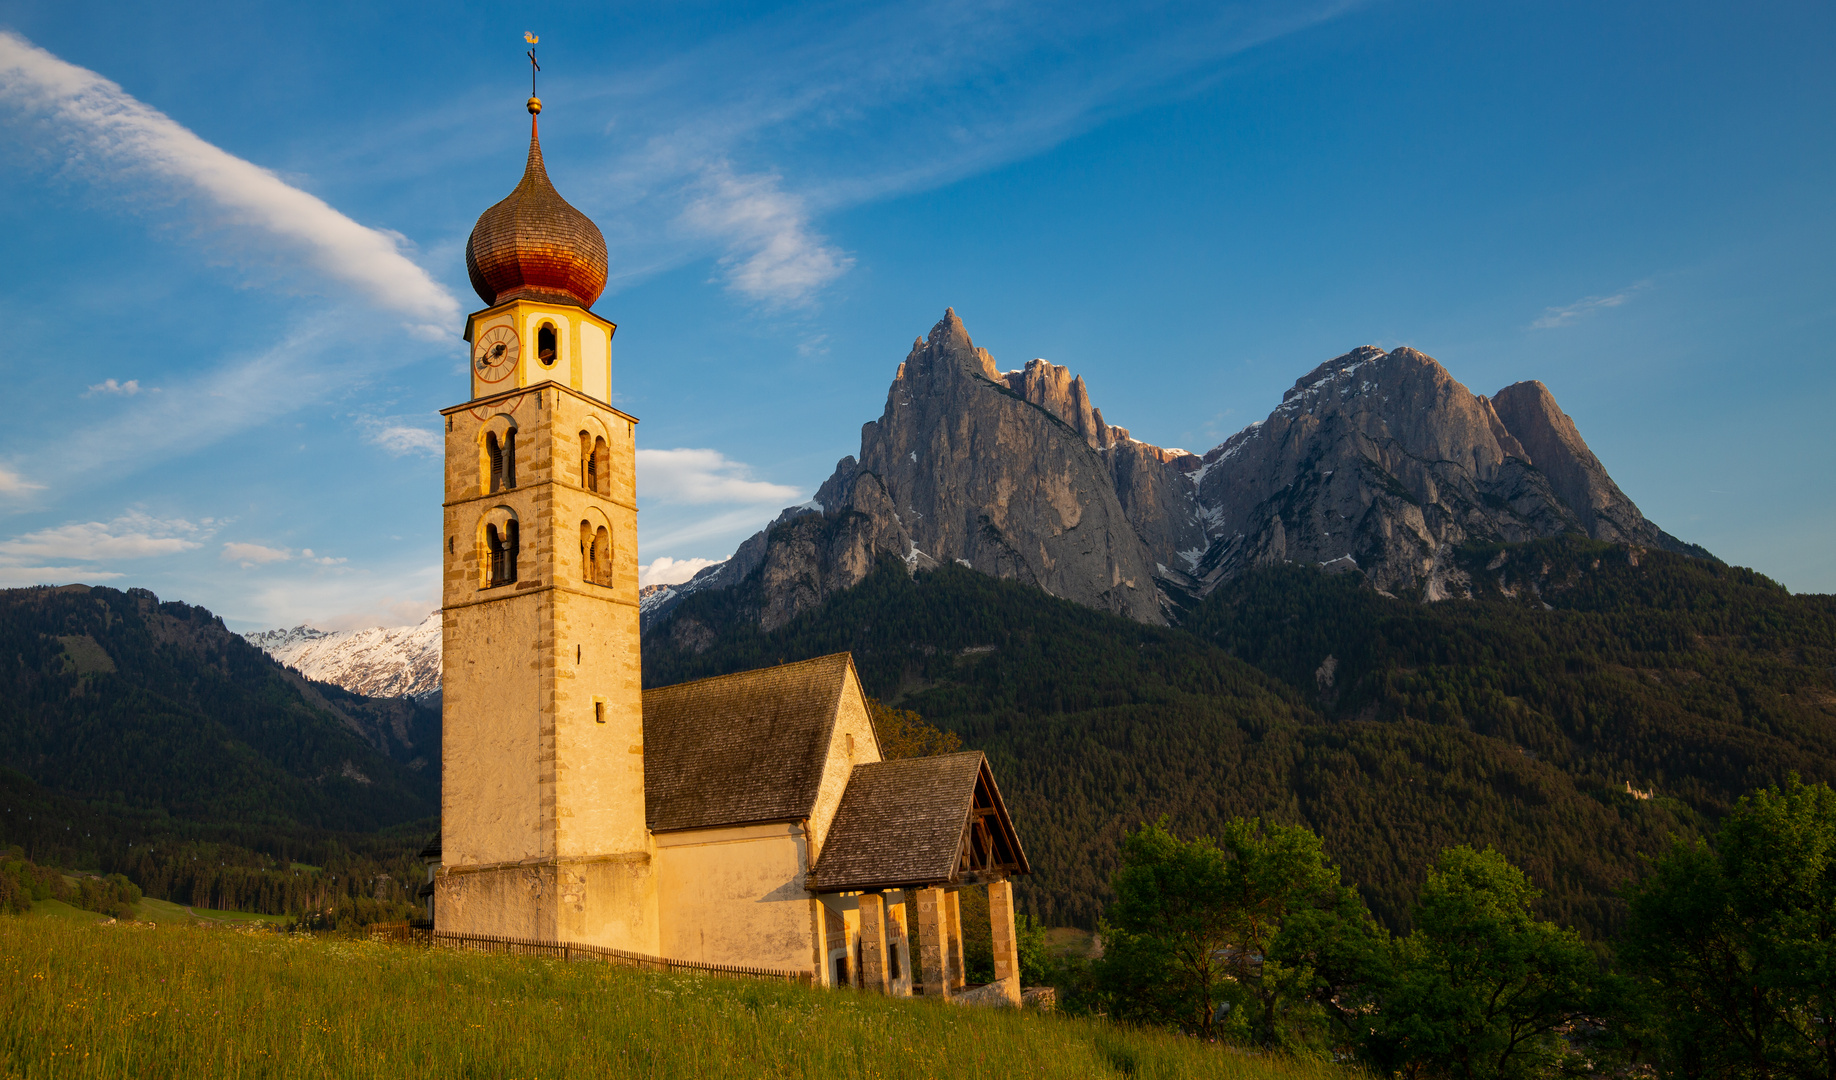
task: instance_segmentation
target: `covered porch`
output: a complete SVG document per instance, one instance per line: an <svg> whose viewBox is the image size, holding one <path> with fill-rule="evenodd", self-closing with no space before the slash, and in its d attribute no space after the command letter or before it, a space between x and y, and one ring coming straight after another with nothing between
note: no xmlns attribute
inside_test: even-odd
<svg viewBox="0 0 1836 1080"><path fill-rule="evenodd" d="M965 888L986 888L993 950L994 995L1018 1007L1022 998L1011 878L1032 872L984 754L972 752L867 764L855 767L808 883L824 909L824 953L830 964L825 981L883 993L948 999L967 991L960 893ZM915 965L909 944L914 929L918 944Z"/></svg>

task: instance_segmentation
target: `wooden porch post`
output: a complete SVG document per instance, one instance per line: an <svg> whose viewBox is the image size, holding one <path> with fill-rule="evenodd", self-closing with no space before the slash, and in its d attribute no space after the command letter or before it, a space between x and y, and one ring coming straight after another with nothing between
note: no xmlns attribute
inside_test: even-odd
<svg viewBox="0 0 1836 1080"><path fill-rule="evenodd" d="M1006 995L1016 1007L1021 1004L1021 989L1017 939L1013 906L1013 887L1011 882L1003 880L987 885L988 903L993 943L994 979L1004 986Z"/></svg>
<svg viewBox="0 0 1836 1080"><path fill-rule="evenodd" d="M879 894L865 893L858 898L858 909L860 922L861 960L860 980L862 988L883 994L889 991L886 955L886 924L884 898Z"/></svg>
<svg viewBox="0 0 1836 1080"><path fill-rule="evenodd" d="M921 963L924 994L927 998L947 999L950 995L945 963L948 947L946 932L947 923L943 890L934 887L916 890L920 940Z"/></svg>

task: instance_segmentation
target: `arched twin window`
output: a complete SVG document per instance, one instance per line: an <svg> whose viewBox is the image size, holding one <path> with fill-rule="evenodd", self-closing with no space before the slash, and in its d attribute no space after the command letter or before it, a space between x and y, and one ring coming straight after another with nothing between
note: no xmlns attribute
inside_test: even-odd
<svg viewBox="0 0 1836 1080"><path fill-rule="evenodd" d="M515 463L515 450L516 428L507 428L501 440L496 432L487 432L485 439L487 459L487 475L486 492L493 493L514 488L516 484Z"/></svg>
<svg viewBox="0 0 1836 1080"><path fill-rule="evenodd" d="M581 521L580 526L580 538L583 578L586 582L608 587L612 585L612 574L610 533L604 525L596 525L589 521Z"/></svg>
<svg viewBox="0 0 1836 1080"><path fill-rule="evenodd" d="M519 524L514 520L508 520L501 527L496 523L487 524L485 528L485 543L489 559L487 588L517 582L518 557L520 545Z"/></svg>
<svg viewBox="0 0 1836 1080"><path fill-rule="evenodd" d="M587 490L598 493L607 493L609 489L609 449L604 438L583 430L579 436L580 440L582 469L581 486Z"/></svg>

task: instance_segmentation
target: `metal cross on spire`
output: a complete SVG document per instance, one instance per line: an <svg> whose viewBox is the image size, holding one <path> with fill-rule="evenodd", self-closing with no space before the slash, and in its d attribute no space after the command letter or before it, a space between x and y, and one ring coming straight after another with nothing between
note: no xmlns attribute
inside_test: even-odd
<svg viewBox="0 0 1836 1080"><path fill-rule="evenodd" d="M538 36L526 30L525 41L532 47L528 50L527 55L532 66L532 88L531 93L533 98L536 93L536 73L541 70L533 47L539 42Z"/></svg>

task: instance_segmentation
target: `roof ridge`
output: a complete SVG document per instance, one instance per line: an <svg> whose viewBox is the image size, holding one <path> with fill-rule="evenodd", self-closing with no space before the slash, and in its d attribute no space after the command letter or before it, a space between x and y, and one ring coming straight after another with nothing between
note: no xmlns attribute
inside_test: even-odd
<svg viewBox="0 0 1836 1080"><path fill-rule="evenodd" d="M690 680L665 686L648 688L644 693L652 693L683 688L767 672L780 671L784 669L816 664L822 661L831 661L837 658L845 658L851 664L851 651L843 650L836 653L773 665L753 668Z"/></svg>
<svg viewBox="0 0 1836 1080"><path fill-rule="evenodd" d="M895 765L905 765L921 762L938 762L972 755L978 758L986 759L985 751L971 749L969 750L953 751L949 753L889 759L883 757L880 761L857 764L853 769L870 769L878 766Z"/></svg>

